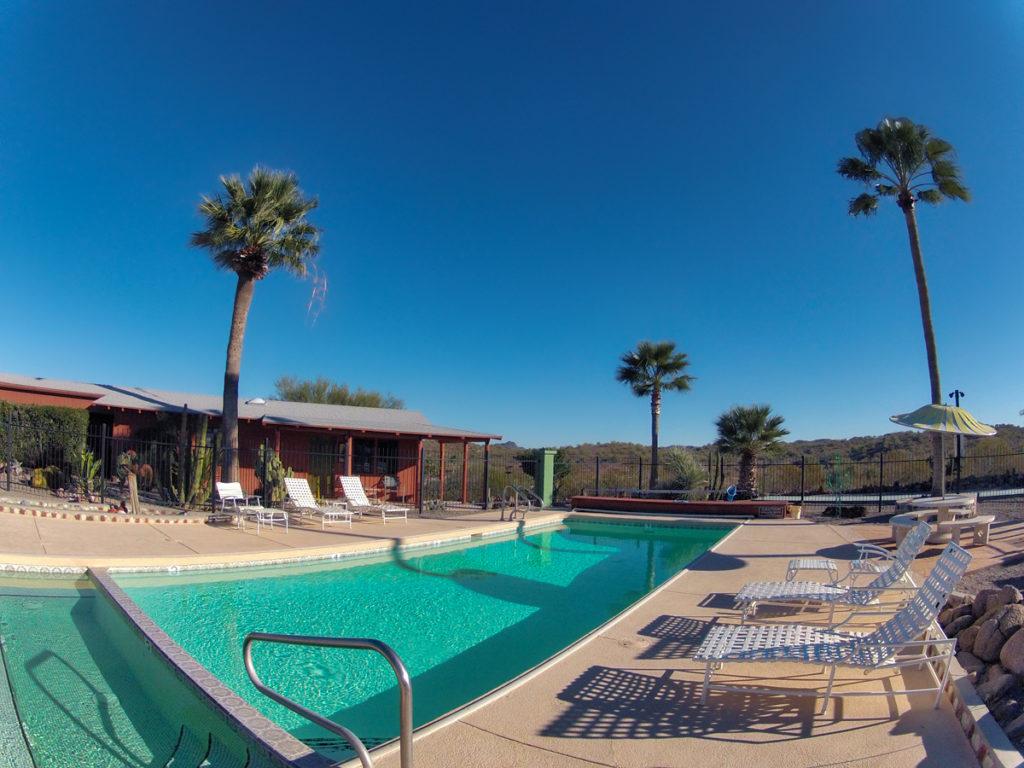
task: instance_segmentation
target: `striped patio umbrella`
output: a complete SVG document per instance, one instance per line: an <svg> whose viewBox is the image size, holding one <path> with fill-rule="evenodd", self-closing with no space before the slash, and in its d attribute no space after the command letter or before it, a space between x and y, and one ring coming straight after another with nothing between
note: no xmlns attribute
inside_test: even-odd
<svg viewBox="0 0 1024 768"><path fill-rule="evenodd" d="M930 431L972 436L991 436L996 434L995 428L977 421L965 408L946 405L928 404L910 413L894 415L889 418L894 423L909 427Z"/></svg>

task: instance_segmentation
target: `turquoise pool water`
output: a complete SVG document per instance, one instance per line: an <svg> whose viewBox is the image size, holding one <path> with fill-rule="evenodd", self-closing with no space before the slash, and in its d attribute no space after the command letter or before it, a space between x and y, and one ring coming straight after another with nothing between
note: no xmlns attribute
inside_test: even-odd
<svg viewBox="0 0 1024 768"><path fill-rule="evenodd" d="M219 719L137 638L111 603L90 587L88 581L47 580L0 577L0 635L3 639L0 673L0 766L7 768L162 768L167 765L212 768L241 768L267 765L254 754L251 760L245 743Z"/></svg>
<svg viewBox="0 0 1024 768"><path fill-rule="evenodd" d="M345 752L344 744L258 693L245 676L241 653L243 636L252 631L338 636L362 636L382 639L397 649L413 677L415 721L419 726L459 707L538 664L632 604L686 566L731 530L728 526L678 527L575 522L518 537L479 541L445 549L397 551L376 560L169 575L115 574L117 582L169 635L225 683L290 732L332 756ZM371 745L397 736L397 689L386 661L364 652L264 645L254 648L254 661L264 681L293 699L346 725Z"/></svg>

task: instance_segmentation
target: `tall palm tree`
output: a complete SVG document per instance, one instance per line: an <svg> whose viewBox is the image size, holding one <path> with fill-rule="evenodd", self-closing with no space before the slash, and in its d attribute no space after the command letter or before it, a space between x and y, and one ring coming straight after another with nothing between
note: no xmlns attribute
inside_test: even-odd
<svg viewBox="0 0 1024 768"><path fill-rule="evenodd" d="M927 281L922 256L915 207L917 202L936 204L946 199L970 201L969 191L963 184L951 144L932 135L926 127L902 118L884 118L875 128L867 128L855 134L855 142L861 157L847 157L838 161L837 172L844 177L863 184L873 191L865 192L849 201L849 213L854 216L875 214L881 197L893 197L905 218L915 274L928 363L932 404L942 404L942 397L937 352ZM932 494L943 495L945 486L943 441L941 432L932 435Z"/></svg>
<svg viewBox="0 0 1024 768"><path fill-rule="evenodd" d="M759 457L777 452L780 447L780 440L790 432L782 426L785 419L779 415L772 415L770 406L766 404L746 406L735 406L721 414L716 421L718 436L717 444L722 452L739 455L739 471L738 490L751 494L756 490L757 478L756 462Z"/></svg>
<svg viewBox="0 0 1024 768"><path fill-rule="evenodd" d="M651 417L651 462L649 488L654 490L658 483L658 452L659 426L663 391L688 391L695 377L683 373L689 365L686 353L676 352L676 343L669 341L658 342L640 341L635 349L623 354L616 376L617 380L630 386L636 397L650 397Z"/></svg>
<svg viewBox="0 0 1024 768"><path fill-rule="evenodd" d="M234 272L237 278L227 350L223 392L222 428L224 443L222 474L224 481L235 481L238 477L238 389L245 330L256 283L274 269L283 268L301 277L306 275L310 263L319 253L318 238L319 230L307 220L307 215L319 205L317 199L304 197L295 174L255 167L245 183L237 176L221 176L223 192L215 197L204 196L198 210L205 219L205 227L191 236L191 245L207 249L216 267Z"/></svg>

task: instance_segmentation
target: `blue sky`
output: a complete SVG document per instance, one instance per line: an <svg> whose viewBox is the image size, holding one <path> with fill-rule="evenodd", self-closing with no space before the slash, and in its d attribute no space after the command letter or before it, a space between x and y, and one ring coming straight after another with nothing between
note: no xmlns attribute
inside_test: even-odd
<svg viewBox="0 0 1024 768"><path fill-rule="evenodd" d="M314 323L306 314L310 284L273 274L256 291L243 360L242 394L268 395L278 374L317 375L393 392L440 423L496 431L524 445L648 439L648 406L613 379L618 356L642 338L674 339L692 358L694 390L665 401L662 442L699 443L711 440L715 415L735 403L770 401L799 439L882 433L889 415L927 402L928 382L913 273L901 216L893 204L869 221L847 217L846 202L859 190L833 173L837 158L853 152L852 135L887 114L906 114L955 144L974 201L919 212L945 391L966 390L966 405L984 421L1020 423L1024 366L1019 310L1024 280L1024 189L1018 176L1024 157L1024 7L1019 3L600 3L573 3L119 3L0 3L0 273L4 338L0 370L191 391L220 391L234 279L187 246L200 194L217 191L217 177L261 164L293 170L321 204L314 221L323 229L321 267L330 281L326 307Z"/></svg>

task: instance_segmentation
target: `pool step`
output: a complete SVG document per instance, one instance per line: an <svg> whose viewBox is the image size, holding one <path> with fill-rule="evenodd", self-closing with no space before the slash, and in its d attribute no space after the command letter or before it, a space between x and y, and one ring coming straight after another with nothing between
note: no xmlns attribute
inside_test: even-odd
<svg viewBox="0 0 1024 768"><path fill-rule="evenodd" d="M8 676L3 637L0 634L0 757L7 768L35 768L35 762L28 747L27 740L17 708Z"/></svg>
<svg viewBox="0 0 1024 768"><path fill-rule="evenodd" d="M178 741L164 768L263 768L267 763L252 758L248 752L243 758L230 751L224 744L209 733L202 736L183 725L179 731Z"/></svg>

